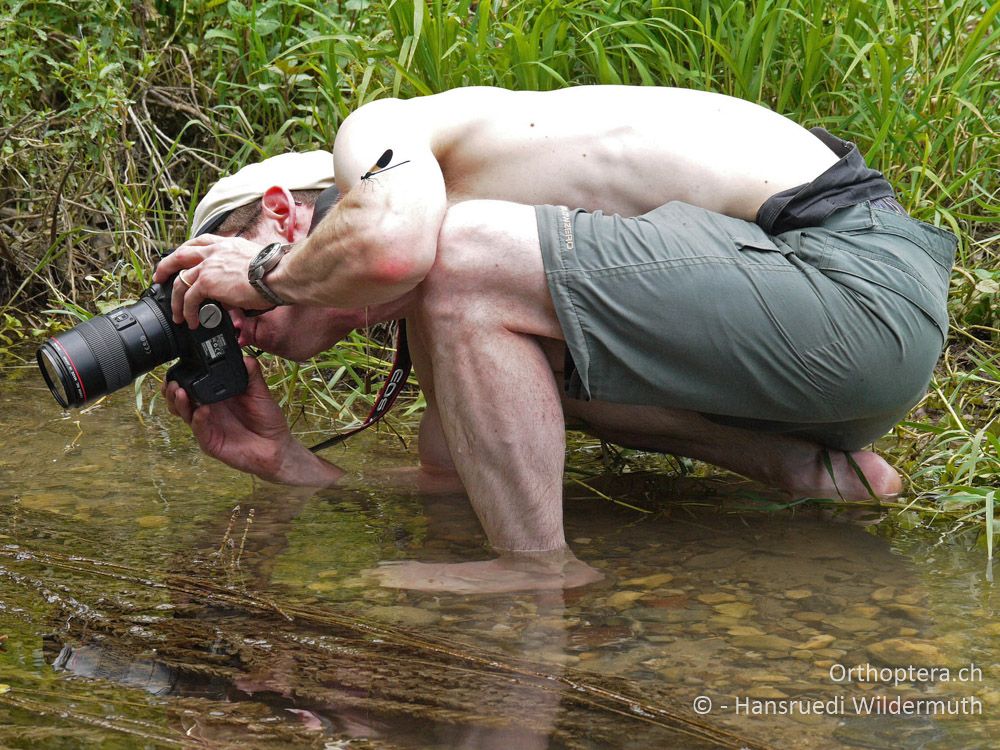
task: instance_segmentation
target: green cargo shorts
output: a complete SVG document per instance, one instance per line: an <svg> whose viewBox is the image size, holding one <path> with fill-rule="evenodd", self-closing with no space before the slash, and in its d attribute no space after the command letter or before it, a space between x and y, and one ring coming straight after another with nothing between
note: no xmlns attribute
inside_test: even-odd
<svg viewBox="0 0 1000 750"><path fill-rule="evenodd" d="M547 281L567 345L566 392L570 397L698 411L715 422L757 430L792 434L843 450L857 450L887 432L924 396L947 331L946 299L956 240L951 233L866 202L836 210L817 226L769 236L758 225L674 201L639 217L628 217L539 205L536 215Z"/></svg>

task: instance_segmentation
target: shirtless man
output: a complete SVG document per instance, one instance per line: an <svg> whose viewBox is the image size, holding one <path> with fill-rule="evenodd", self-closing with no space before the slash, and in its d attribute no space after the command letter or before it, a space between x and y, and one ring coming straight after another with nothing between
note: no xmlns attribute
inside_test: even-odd
<svg viewBox="0 0 1000 750"><path fill-rule="evenodd" d="M561 509L566 420L583 423L590 432L620 444L701 459L801 496L860 498L898 494L900 477L882 458L861 448L889 430L924 393L947 327L945 304L954 237L906 216L881 175L865 167L855 148L822 132L819 136L762 107L718 94L669 88L580 87L542 93L469 88L406 101L380 100L361 107L343 123L333 153L341 200L306 238L312 213L279 184L262 194L262 219L240 238L201 233L159 263L157 282L183 269L183 283L174 284L174 319L196 327L198 303L209 296L244 311L272 306L248 281L248 267L264 245L277 242L294 245L263 278L270 294L288 305L244 325L244 338L299 357L322 350L359 323L407 318L415 367L428 405L418 436L421 471L436 476L457 472L499 560L449 567L403 567L386 576L396 585L448 588L468 579L489 581L491 589L523 588L526 564L538 586L579 585L596 576L566 550ZM238 468L278 482L321 485L335 482L341 472L295 442L252 363L248 396L196 409L174 383L166 391L169 408L189 423L205 452Z"/></svg>

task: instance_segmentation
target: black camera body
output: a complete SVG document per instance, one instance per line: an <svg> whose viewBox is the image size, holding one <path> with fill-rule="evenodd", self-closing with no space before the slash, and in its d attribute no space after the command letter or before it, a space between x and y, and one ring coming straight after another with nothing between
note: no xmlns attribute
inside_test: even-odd
<svg viewBox="0 0 1000 750"><path fill-rule="evenodd" d="M39 348L36 358L44 378L55 399L64 407L77 407L129 384L138 376L172 359L179 360L167 372L167 380L176 380L196 403L210 404L241 394L247 389L248 378L236 332L230 317L218 302L206 299L199 308L199 327L191 331L186 324L174 324L171 317L171 295L175 275L163 284L154 284L144 291L137 302L94 317L48 340Z"/></svg>
<svg viewBox="0 0 1000 750"><path fill-rule="evenodd" d="M180 351L178 361L167 370L166 379L176 381L198 404L210 404L244 393L248 384L248 377L236 331L229 315L219 303L212 300L204 300L199 309L199 327L191 331L184 323L174 327L179 330L178 340ZM168 286L153 285L146 293L157 298L158 305L165 306L169 318L171 292L174 276L167 282Z"/></svg>

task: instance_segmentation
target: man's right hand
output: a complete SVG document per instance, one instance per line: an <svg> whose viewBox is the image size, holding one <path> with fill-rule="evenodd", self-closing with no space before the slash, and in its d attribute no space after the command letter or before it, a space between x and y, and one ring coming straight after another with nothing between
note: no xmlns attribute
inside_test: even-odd
<svg viewBox="0 0 1000 750"><path fill-rule="evenodd" d="M264 314L250 317L240 310L231 310L231 316L238 331L240 346L255 346L267 352L290 360L302 362L332 347L357 326L356 312L335 308L290 305L276 308Z"/></svg>

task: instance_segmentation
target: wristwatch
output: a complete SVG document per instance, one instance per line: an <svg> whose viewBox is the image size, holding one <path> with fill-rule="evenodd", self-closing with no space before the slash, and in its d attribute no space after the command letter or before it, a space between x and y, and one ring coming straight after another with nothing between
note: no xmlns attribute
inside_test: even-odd
<svg viewBox="0 0 1000 750"><path fill-rule="evenodd" d="M280 306L288 304L264 283L264 276L276 267L290 246L276 242L264 246L251 262L248 271L248 281L263 297L276 306Z"/></svg>

